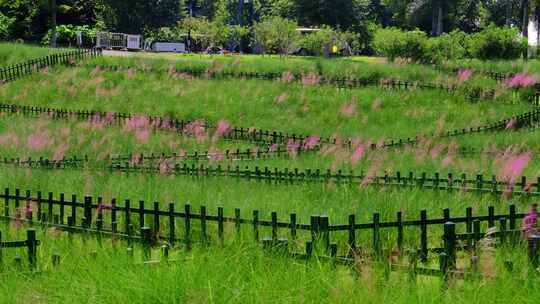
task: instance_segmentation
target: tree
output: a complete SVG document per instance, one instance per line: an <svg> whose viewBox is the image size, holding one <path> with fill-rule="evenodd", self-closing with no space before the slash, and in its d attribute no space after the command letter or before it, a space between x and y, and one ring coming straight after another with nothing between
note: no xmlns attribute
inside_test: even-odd
<svg viewBox="0 0 540 304"><path fill-rule="evenodd" d="M51 29L52 33L51 34L50 45L52 48L56 48L57 34L57 4L56 0L49 0L51 16Z"/></svg>
<svg viewBox="0 0 540 304"><path fill-rule="evenodd" d="M262 48L262 53L277 53L283 55L289 55L297 49L300 39L300 35L297 29L298 26L296 22L279 17L273 17L267 20L255 23L253 27L253 34L254 42Z"/></svg>

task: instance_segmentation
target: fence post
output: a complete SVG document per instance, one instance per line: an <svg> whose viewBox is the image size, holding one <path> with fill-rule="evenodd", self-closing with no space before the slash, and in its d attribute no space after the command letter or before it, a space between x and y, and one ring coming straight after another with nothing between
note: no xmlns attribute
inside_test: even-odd
<svg viewBox="0 0 540 304"><path fill-rule="evenodd" d="M380 214L378 213L374 213L373 216L373 245L374 251L376 256L379 257L381 252L380 241L380 228L379 230Z"/></svg>
<svg viewBox="0 0 540 304"><path fill-rule="evenodd" d="M422 262L427 262L428 251L427 238L427 210L423 209L425 210L421 210L421 222L420 226L421 232L420 257Z"/></svg>
<svg viewBox="0 0 540 304"><path fill-rule="evenodd" d="M506 236L507 232L506 223L506 218L502 217L499 219L500 225L500 241L503 246L506 244Z"/></svg>
<svg viewBox="0 0 540 304"><path fill-rule="evenodd" d="M191 245L191 208L190 204L185 204L184 210L185 212L185 240L187 248L189 249Z"/></svg>
<svg viewBox="0 0 540 304"><path fill-rule="evenodd" d="M296 213L291 213L290 216L290 221L291 235L291 239L294 243L294 240L296 240L297 236L297 217Z"/></svg>
<svg viewBox="0 0 540 304"><path fill-rule="evenodd" d="M239 208L235 208L235 227L236 237L239 238L240 238L241 228L241 211Z"/></svg>
<svg viewBox="0 0 540 304"><path fill-rule="evenodd" d="M71 207L71 211L72 223L74 227L76 224L76 217L77 209L76 202L77 204L77 199L75 194L72 195L71 203L72 203ZM41 195L38 191L38 210L42 209L41 208Z"/></svg>
<svg viewBox="0 0 540 304"><path fill-rule="evenodd" d="M33 270L36 268L37 264L37 246L36 233L35 229L31 228L27 229L27 241L28 255L30 268Z"/></svg>
<svg viewBox="0 0 540 304"><path fill-rule="evenodd" d="M201 206L201 239L204 245L206 245L206 239L207 241L206 232L206 206Z"/></svg>
<svg viewBox="0 0 540 304"><path fill-rule="evenodd" d="M356 215L353 214L349 215L349 222L348 233L349 231L348 242L349 250L350 254L354 253L356 249L356 242L355 223L355 216Z"/></svg>
<svg viewBox="0 0 540 304"><path fill-rule="evenodd" d="M257 210L253 210L253 225L254 237L256 242L259 242L259 211Z"/></svg>
<svg viewBox="0 0 540 304"><path fill-rule="evenodd" d="M330 246L329 225L329 218L327 215L323 215L319 218L320 220L321 232L322 238L324 245L325 250L328 251L328 250Z"/></svg>
<svg viewBox="0 0 540 304"><path fill-rule="evenodd" d="M310 244L313 246L315 246L317 240L318 234L317 232L318 228L318 215L313 215L310 217L311 235L312 239Z"/></svg>
<svg viewBox="0 0 540 304"><path fill-rule="evenodd" d="M453 269L456 265L456 243L455 224L452 222L446 222L444 225L444 251L447 256L447 266Z"/></svg>
<svg viewBox="0 0 540 304"><path fill-rule="evenodd" d="M403 248L403 232L404 234L403 224L402 211L398 211L400 212L397 212L397 246L399 251L401 252Z"/></svg>
<svg viewBox="0 0 540 304"><path fill-rule="evenodd" d="M150 227L142 227L141 229L140 227L142 240L143 254L143 261L145 262L150 260L151 256L151 231Z"/></svg>
<svg viewBox="0 0 540 304"><path fill-rule="evenodd" d="M540 236L536 235L532 235L528 237L528 255L530 264L532 267L534 272L539 266L540 248Z"/></svg>
<svg viewBox="0 0 540 304"><path fill-rule="evenodd" d="M4 215L5 217L9 217L9 188L5 188L5 193L4 191L5 199L4 197L5 202L4 209Z"/></svg>
<svg viewBox="0 0 540 304"><path fill-rule="evenodd" d="M84 199L84 214L85 220L83 226L85 228L89 228L91 227L92 219L92 205L91 207L92 201L92 197L90 196L86 196ZM49 212L50 212L53 210L51 209ZM49 195L50 197L52 196L50 195Z"/></svg>
<svg viewBox="0 0 540 304"><path fill-rule="evenodd" d="M169 206L169 232L169 242L170 246L174 246L175 242L175 224L174 207L174 203L170 203Z"/></svg>
<svg viewBox="0 0 540 304"><path fill-rule="evenodd" d="M224 226L223 211L223 207L218 207L218 233L221 246L224 242Z"/></svg>

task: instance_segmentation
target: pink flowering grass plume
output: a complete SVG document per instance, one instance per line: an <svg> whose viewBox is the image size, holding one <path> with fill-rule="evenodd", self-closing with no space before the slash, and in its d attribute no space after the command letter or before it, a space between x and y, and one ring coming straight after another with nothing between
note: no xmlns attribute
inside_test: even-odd
<svg viewBox="0 0 540 304"><path fill-rule="evenodd" d="M343 104L340 108L340 115L344 117L353 117L357 112L357 103L355 99L356 99L355 97L351 103Z"/></svg>
<svg viewBox="0 0 540 304"><path fill-rule="evenodd" d="M509 78L504 81L504 85L510 88L529 87L534 86L538 81L538 79L536 75L532 75L525 73L519 73L521 74L517 74L514 76Z"/></svg>
<svg viewBox="0 0 540 304"><path fill-rule="evenodd" d="M129 162L130 165L137 165L141 163L142 161L142 159L141 154L136 153L136 154L131 155Z"/></svg>
<svg viewBox="0 0 540 304"><path fill-rule="evenodd" d="M217 125L215 134L214 135L214 139L217 139L227 134L232 131L232 128L230 124L224 120L220 120Z"/></svg>
<svg viewBox="0 0 540 304"><path fill-rule="evenodd" d="M525 152L527 153L519 154L509 158L506 162L503 168L502 177L503 179L511 184L515 184L517 180L522 174L532 157L532 152Z"/></svg>
<svg viewBox="0 0 540 304"><path fill-rule="evenodd" d="M311 74L303 75L302 76L302 84L305 86L314 86L320 84L321 78L321 76L313 73L309 73Z"/></svg>
<svg viewBox="0 0 540 304"><path fill-rule="evenodd" d="M277 144L273 144L268 148L268 152L270 153L274 153L278 151L279 147L279 145Z"/></svg>
<svg viewBox="0 0 540 304"><path fill-rule="evenodd" d="M303 149L307 151L307 150L311 150L315 148L319 143L320 141L320 137L318 136L308 136L304 139L303 144Z"/></svg>
<svg viewBox="0 0 540 304"><path fill-rule="evenodd" d="M52 157L52 161L57 162L59 162L63 160L67 151L69 150L69 145L65 143L61 144L55 149L55 150Z"/></svg>
<svg viewBox="0 0 540 304"><path fill-rule="evenodd" d="M281 79L282 83L283 82L289 83L295 80L295 77L293 73L289 71L285 71L287 72L283 72Z"/></svg>
<svg viewBox="0 0 540 304"><path fill-rule="evenodd" d="M53 139L50 136L49 132L45 130L44 131L38 130L38 131L32 134L27 137L27 146L30 150L37 151L41 151L53 143Z"/></svg>
<svg viewBox="0 0 540 304"><path fill-rule="evenodd" d="M285 92L281 94L274 99L276 104L281 104L287 100L289 98L289 94L286 92Z"/></svg>
<svg viewBox="0 0 540 304"><path fill-rule="evenodd" d="M376 112L380 110L382 106L382 99L378 97L372 102L371 110L374 112Z"/></svg>
<svg viewBox="0 0 540 304"><path fill-rule="evenodd" d="M300 144L298 141L291 139L289 139L287 143L287 150L288 154L292 157L296 157L298 154L300 146Z"/></svg>
<svg viewBox="0 0 540 304"><path fill-rule="evenodd" d="M160 175L165 175L169 173L171 169L171 168L167 161L161 161L159 167L159 171Z"/></svg>
<svg viewBox="0 0 540 304"><path fill-rule="evenodd" d="M197 140L197 142L201 143L207 140L208 139L208 135L206 131L205 122L201 120L196 120L194 121L189 123L185 126L183 131L186 135L191 136L195 136Z"/></svg>
<svg viewBox="0 0 540 304"><path fill-rule="evenodd" d="M465 82L472 76L473 72L471 69L460 69L458 72L458 82L459 84L463 84Z"/></svg>
<svg viewBox="0 0 540 304"><path fill-rule="evenodd" d="M531 205L529 211L523 220L522 229L524 236L528 236L532 234L537 234L538 232L538 206L536 203Z"/></svg>
<svg viewBox="0 0 540 304"><path fill-rule="evenodd" d="M505 130L508 130L513 129L517 122L517 118L514 117L510 119L507 123L505 127Z"/></svg>
<svg viewBox="0 0 540 304"><path fill-rule="evenodd" d="M443 144L438 144L434 146L430 151L431 158L434 160L439 157L442 152L444 151L445 147L445 145Z"/></svg>
<svg viewBox="0 0 540 304"><path fill-rule="evenodd" d="M351 163L354 165L356 165L360 159L361 159L364 154L366 150L365 146L364 146L360 144L356 146L352 155L351 156Z"/></svg>
<svg viewBox="0 0 540 304"><path fill-rule="evenodd" d="M225 158L225 156L223 152L216 148L215 147L211 147L208 152L208 158L211 163L214 162L223 161Z"/></svg>

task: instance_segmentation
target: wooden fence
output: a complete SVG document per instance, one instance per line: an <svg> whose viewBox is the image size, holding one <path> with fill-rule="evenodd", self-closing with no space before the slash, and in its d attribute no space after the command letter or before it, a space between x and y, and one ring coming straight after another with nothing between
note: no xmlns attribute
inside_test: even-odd
<svg viewBox="0 0 540 304"><path fill-rule="evenodd" d="M19 189L11 190L7 187L0 197L3 218L24 219L29 221L48 222L56 224L66 224L70 227L93 229L98 232L119 233L129 236L136 236L133 227L152 226L153 235L158 239L168 240L171 245L179 242L188 244L193 241L208 242L211 238L223 243L225 236L225 231L232 232L237 236L247 233L245 227L249 227L253 239L258 241L267 236L275 241L286 236L291 241L299 239L302 233L306 236L311 236L312 243L320 242L329 250L332 239L346 239L345 252L357 248L370 248L371 252L378 253L384 245L393 248L404 249L405 232L419 234L419 238L413 237L413 248L418 248L422 257L426 259L430 251L440 251L438 241L433 248L428 242L433 242L433 237L429 235L429 231L439 231L444 223L452 222L458 225L464 225L463 230L473 236L473 226L485 223L491 228L500 222L500 231L512 231L519 228L518 220L524 217L524 213L519 213L515 205L509 205L507 212L496 214L494 206L488 207L488 215L473 215L473 207L465 209L465 216L450 216L450 209L443 209L443 217L428 218L427 210L420 211L418 219L405 219L403 211L397 212L394 220L383 221L378 213L372 214L372 222L358 223L355 214L350 214L346 224L332 223L327 215L311 215L309 223L301 223L296 213L288 214L288 220L279 220L277 212L271 212L269 219L263 219L263 215L256 209L251 212L251 218L242 217L240 208L234 208L234 216L225 216L224 207L219 207L214 215L203 204L198 212L192 209L190 204L184 205L181 211L176 210L177 205L173 203L168 204L165 210L159 202L154 202L150 209L142 199L136 204L127 199L122 202L113 198L106 202L100 197L85 196L81 198L74 194L69 199L63 192L56 196L51 192L45 196L39 191L32 195L31 190L22 195ZM361 244L357 240L357 236L364 233L372 234L371 245ZM383 244L382 235L385 230L387 234L387 242ZM211 237L211 231L217 234L217 238ZM481 237L481 231L476 231L477 235ZM211 223L215 224L214 229L210 228ZM419 228L411 231L408 227ZM475 241L471 236L470 241Z"/></svg>
<svg viewBox="0 0 540 304"><path fill-rule="evenodd" d="M460 92L459 86L433 83L412 82L403 80L391 79L357 78L351 76L345 77L318 75L314 75L299 73L291 73L291 79L301 82L305 77L316 79L317 84L326 84L336 86L340 88L356 88L370 86L377 86L384 89L409 91L419 89L424 89L439 90L448 93L456 93ZM284 78L283 73L265 72L249 72L221 71L217 72L206 69L180 68L171 68L165 69L161 68L157 68L153 71L173 73L195 77L202 77L214 79L236 78L278 81ZM467 93L466 98L471 101L476 101L484 99L494 99L497 94L495 90L484 90L480 93L474 93L463 91L463 93ZM147 72L153 68L149 67L142 68L129 66L125 67L117 65L103 66L99 66L107 70L116 71L123 69L130 69L136 71ZM540 105L540 94L538 93L529 101L536 105Z"/></svg>
<svg viewBox="0 0 540 304"><path fill-rule="evenodd" d="M2 266L3 260L3 255L2 250L5 248L27 248L27 252L29 265L31 269L35 269L37 262L37 248L40 244L40 241L36 239L36 230L30 227L27 231L27 240L7 241L3 241L1 230L0 233L0 267ZM22 265L22 260L20 256L16 256L15 259L15 263L18 267Z"/></svg>
<svg viewBox="0 0 540 304"><path fill-rule="evenodd" d="M0 104L0 112L11 114L20 114L31 117L45 115L53 119L72 119L90 120L96 123L103 123L107 125L123 125L130 119L137 117L147 119L148 125L156 129L177 132L184 134L189 133L186 129L195 122L188 120L181 120L177 118L156 116L140 115L128 113L70 110L29 106L21 106L13 104ZM225 140L240 141L269 145L276 144L300 143L298 150L306 150L301 143L312 136L285 132L239 127L232 127L220 137ZM533 126L540 121L540 108L481 126L458 129L444 132L438 136L442 138L447 138L477 133L503 131L509 129L509 124L512 130ZM372 144L370 149L401 147L405 145L419 144L424 136L418 136L395 140L387 140L379 144ZM355 146L355 140L351 138L345 139L340 139L333 137L320 137L317 146L322 144L339 145L346 148L351 149ZM206 131L215 130L216 126L208 122L202 121L198 125ZM434 137L436 134L430 134L425 137ZM317 150L315 147L309 150Z"/></svg>
<svg viewBox="0 0 540 304"><path fill-rule="evenodd" d="M67 52L51 54L43 57L33 59L10 66L0 68L0 83L14 81L24 76L29 75L48 67L60 64L67 64L73 61L81 60L92 57L96 57L101 55L101 51L96 49L75 49Z"/></svg>
<svg viewBox="0 0 540 304"><path fill-rule="evenodd" d="M173 162L165 160L156 163L144 164L131 161L116 161L106 160L102 161L92 160L86 157L71 157L56 161L42 157L35 159L30 157L22 158L0 158L0 165L37 169L48 169L101 170L116 172L186 176L212 178L230 178L281 184L308 183L317 183L345 185L392 187L415 189L429 189L439 191L458 191L492 195L535 197L540 196L540 176L532 181L523 176L517 182L510 182L506 180L499 180L495 175L485 178L483 174L475 174L473 179L465 173L457 174L449 173L445 175L436 172L429 175L425 172L415 173L411 171L405 174L397 170L395 175L368 175L363 172L357 173L353 171L348 172L316 169L278 168L239 166L206 165L193 163L189 165L185 162Z"/></svg>

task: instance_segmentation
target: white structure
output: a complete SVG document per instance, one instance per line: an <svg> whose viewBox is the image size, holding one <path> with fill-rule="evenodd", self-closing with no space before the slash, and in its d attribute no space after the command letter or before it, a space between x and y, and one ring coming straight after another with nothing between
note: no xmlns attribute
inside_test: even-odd
<svg viewBox="0 0 540 304"><path fill-rule="evenodd" d="M96 47L104 49L119 49L138 50L142 49L141 43L142 39L140 35L131 35L120 33L97 32L96 37Z"/></svg>
<svg viewBox="0 0 540 304"><path fill-rule="evenodd" d="M152 49L153 51L158 52L179 52L183 53L186 52L186 47L184 43L169 43L157 42L153 44Z"/></svg>

